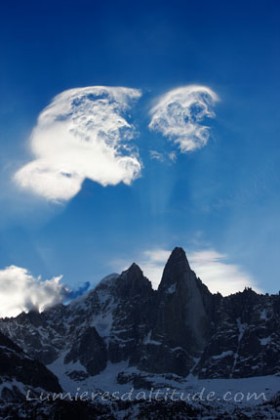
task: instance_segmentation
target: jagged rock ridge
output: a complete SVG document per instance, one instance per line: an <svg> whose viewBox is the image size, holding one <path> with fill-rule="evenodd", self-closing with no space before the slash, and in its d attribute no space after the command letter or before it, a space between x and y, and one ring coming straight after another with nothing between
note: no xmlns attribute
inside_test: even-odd
<svg viewBox="0 0 280 420"><path fill-rule="evenodd" d="M140 377L147 374L170 374L182 379L192 374L202 378L231 378L278 374L280 369L280 295L260 295L249 289L224 298L219 294L212 294L191 269L183 248L175 248L166 265L158 291L153 290L150 282L135 263L120 275L110 276L85 296L66 306L59 305L40 314L35 312L20 315L13 319L0 320L0 329L30 356L43 363L59 376L63 370L63 378L59 377L61 385L68 378L79 384L109 368L125 362L128 368L134 368L136 373L130 376L123 371L115 371L115 379L121 383L132 380L136 384Z"/></svg>
<svg viewBox="0 0 280 420"><path fill-rule="evenodd" d="M13 342L7 337L0 332L0 400L24 400L25 396L25 392L29 389L35 390L39 388L52 392L58 392L62 391L56 376L51 372L40 362L31 358L26 354Z"/></svg>

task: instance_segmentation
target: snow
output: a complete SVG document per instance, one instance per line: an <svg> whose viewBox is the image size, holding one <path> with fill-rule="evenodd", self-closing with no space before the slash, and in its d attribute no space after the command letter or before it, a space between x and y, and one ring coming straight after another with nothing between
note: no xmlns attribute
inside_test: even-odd
<svg viewBox="0 0 280 420"><path fill-rule="evenodd" d="M240 318L238 318L237 321L238 330L239 330L238 342L239 344L242 339L247 326L247 324L242 324Z"/></svg>
<svg viewBox="0 0 280 420"><path fill-rule="evenodd" d="M143 343L146 344L161 345L162 345L162 343L158 341L154 340L151 339L151 335L152 331L149 331L149 332L145 338L144 337Z"/></svg>
<svg viewBox="0 0 280 420"><path fill-rule="evenodd" d="M94 326L100 336L105 337L109 335L112 327L113 321L113 316L111 310L107 312L102 314L100 314L93 318L93 321L91 322L91 326Z"/></svg>
<svg viewBox="0 0 280 420"><path fill-rule="evenodd" d="M176 285L175 283L171 285L166 291L166 293L171 294L175 293L176 291Z"/></svg>
<svg viewBox="0 0 280 420"><path fill-rule="evenodd" d="M263 320L267 320L268 318L267 309L264 308L264 310L263 308L260 314L260 319Z"/></svg>
<svg viewBox="0 0 280 420"><path fill-rule="evenodd" d="M186 351L180 346L175 347L171 348L172 353L173 352L180 351L181 350L182 351Z"/></svg>
<svg viewBox="0 0 280 420"><path fill-rule="evenodd" d="M69 385L68 381L70 380L68 376L65 373L69 366L64 364L64 359L68 351L66 351L61 353L59 357L52 363L46 366L51 371L59 378L59 382L61 386L63 389L67 389Z"/></svg>
<svg viewBox="0 0 280 420"><path fill-rule="evenodd" d="M196 375L195 377L193 373L194 372L201 359L201 356L197 357L193 357L193 360L194 364L190 371L190 372L187 377L186 379L190 381L194 379L197 379Z"/></svg>
<svg viewBox="0 0 280 420"><path fill-rule="evenodd" d="M55 362L47 367L60 378L60 383L65 393L70 393L73 395L78 392L96 393L96 395L102 395L102 393L112 393L116 392L122 394L133 390L134 393L142 391L147 393L153 390L161 389L165 391L174 389L185 395L191 395L198 394L204 397L210 393L214 393L215 398L213 404L222 404L236 406L237 404L241 406L249 406L261 404L274 396L280 390L280 377L275 375L258 377L222 379L200 379L190 374L186 379L173 374L153 374L141 371L129 365L127 360L119 363L108 363L106 369L96 376L91 376L80 379L72 379L66 374L72 371L85 371L83 366L80 363L64 364L65 352ZM140 388L134 389L132 380L137 376L143 378L146 382L151 384L150 389ZM117 376L120 372L124 373L128 377L128 382L124 384L117 383ZM223 352L219 357L224 357L227 352ZM238 398L237 402L233 398ZM199 358L195 360L198 362Z"/></svg>
<svg viewBox="0 0 280 420"><path fill-rule="evenodd" d="M256 400L253 398L247 400L253 393L260 394L264 392L265 400L268 400L274 396L280 390L280 377L272 375L268 376L254 377L247 378L215 379L197 379L193 378L189 385L193 391L205 388L205 392L209 392L214 391L218 401L224 402L224 398L226 391L231 393L227 395L234 397L236 395L241 396L241 392L244 396L244 400L237 403L250 406L251 405L260 404L266 401L262 398ZM237 404L233 400L232 403Z"/></svg>
<svg viewBox="0 0 280 420"><path fill-rule="evenodd" d="M239 331L237 348L236 351L234 355L234 361L231 372L231 377L233 373L234 372L238 357L239 357L239 353L240 343L243 337L247 327L247 324L242 324L240 318L236 319L237 325Z"/></svg>
<svg viewBox="0 0 280 420"><path fill-rule="evenodd" d="M105 277L98 283L97 287L101 285L111 286L110 285L121 275L117 273L113 273Z"/></svg>
<svg viewBox="0 0 280 420"><path fill-rule="evenodd" d="M81 372L85 372L85 369L79 362L70 364L65 364L64 359L67 352L63 352L56 361L51 364L47 365L47 368L53 372L59 379L60 384L64 392L74 394L78 391L81 393L84 392L90 392L101 389L105 392L112 392L122 390L125 392L129 389L129 385L123 385L117 384L116 379L118 373L128 368L128 361L113 364L109 362L105 370L98 375L86 377L80 380L78 379L71 379L68 374L75 371Z"/></svg>
<svg viewBox="0 0 280 420"><path fill-rule="evenodd" d="M115 311L117 305L116 304L112 298L108 296L108 292L99 291L98 294L98 298L100 302L103 306L106 302L106 309L103 310L93 316L90 325L95 327L99 335L105 338L110 335L113 323L113 317L114 309Z"/></svg>
<svg viewBox="0 0 280 420"><path fill-rule="evenodd" d="M26 394L26 390L28 387L27 385L23 384L23 383L16 380L17 379L11 379L13 380L6 381L0 384L0 396L4 388L7 388L11 390L14 388L12 387L17 387L20 392L24 395Z"/></svg>
<svg viewBox="0 0 280 420"><path fill-rule="evenodd" d="M224 358L228 356L232 356L233 355L233 351L225 351L221 353L222 354L212 356L212 359L216 360Z"/></svg>
<svg viewBox="0 0 280 420"><path fill-rule="evenodd" d="M259 339L261 345L264 346L265 346L271 342L271 336L266 337L261 339Z"/></svg>

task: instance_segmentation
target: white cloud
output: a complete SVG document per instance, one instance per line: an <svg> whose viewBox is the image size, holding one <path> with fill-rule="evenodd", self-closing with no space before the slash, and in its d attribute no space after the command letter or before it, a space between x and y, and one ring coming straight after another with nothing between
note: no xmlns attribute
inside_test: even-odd
<svg viewBox="0 0 280 420"><path fill-rule="evenodd" d="M246 287L252 287L255 291L260 292L252 277L237 265L229 263L227 256L220 253L212 249L204 249L187 253L188 260L191 267L206 285L212 293L220 292L224 296L241 291ZM147 278L151 280L154 289L157 289L161 279L164 267L172 251L158 248L160 249L146 250L139 259L138 263ZM121 269L131 264L127 264L123 261L119 261L117 269Z"/></svg>
<svg viewBox="0 0 280 420"><path fill-rule="evenodd" d="M19 186L51 201L62 201L69 200L80 191L83 181L87 178L104 186L109 185L115 185L121 182L129 184L140 175L142 166L137 152L130 143L135 134L135 127L127 121L126 116L133 101L137 100L141 95L140 90L121 87L110 87L95 86L68 90L55 97L48 107L43 110L31 135L30 146L35 159L25 165L16 172L14 179Z"/></svg>
<svg viewBox="0 0 280 420"><path fill-rule="evenodd" d="M174 163L176 161L177 157L177 156L176 152L173 151L168 153L164 152L164 153L154 150L150 150L150 158L153 160L155 160L161 163L170 162Z"/></svg>
<svg viewBox="0 0 280 420"><path fill-rule="evenodd" d="M213 106L218 100L217 94L207 86L193 85L181 87L169 91L159 98L151 110L151 120L149 127L151 130L158 131L178 145L182 153L190 152L203 147L207 144L209 137L209 128L201 123L205 117L210 118L214 118Z"/></svg>
<svg viewBox="0 0 280 420"><path fill-rule="evenodd" d="M219 292L224 295L228 295L239 291L243 291L245 287L251 287L257 292L261 292L251 275L235 264L228 262L228 257L212 249L198 251L190 253L190 264L199 277L205 282L211 292Z"/></svg>
<svg viewBox="0 0 280 420"><path fill-rule="evenodd" d="M43 281L40 278L35 278L24 268L14 266L10 266L0 271L0 317L9 317L16 316L23 311L27 312L32 309L35 309L41 311L62 301L65 297L67 290L60 282L61 276L52 278L54 279Z"/></svg>
<svg viewBox="0 0 280 420"><path fill-rule="evenodd" d="M163 153L159 152L155 150L150 150L150 157L152 160L156 160L162 162L165 160Z"/></svg>
<svg viewBox="0 0 280 420"><path fill-rule="evenodd" d="M175 162L177 158L177 156L176 152L172 151L174 152L170 152L168 155L169 160L173 162Z"/></svg>

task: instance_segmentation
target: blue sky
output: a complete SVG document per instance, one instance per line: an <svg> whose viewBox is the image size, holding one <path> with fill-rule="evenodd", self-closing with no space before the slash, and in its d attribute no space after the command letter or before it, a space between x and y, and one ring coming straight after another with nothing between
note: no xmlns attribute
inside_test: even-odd
<svg viewBox="0 0 280 420"><path fill-rule="evenodd" d="M104 275L121 269L134 260L144 265L151 276L157 276L167 252L175 246L183 246L199 265L200 255L207 255L207 261L201 260L205 267L224 269L224 283L232 282L232 272L246 283L266 292L278 292L277 272L280 240L279 143L280 6L278 1L175 1L171 2L85 1L78 2L69 1L27 2L11 1L1 6L0 29L1 56L0 79L1 94L0 105L0 270L12 265L26 269L36 277L50 278L62 274L64 283L75 289L88 280L93 285ZM122 87L142 91L130 106L125 117L134 128L135 136L131 141L133 158L142 166L137 177L129 173L104 185L104 166L97 160L82 179L82 189L60 204L39 194L40 180L35 194L15 181L14 177L17 172L38 157L32 148L30 138L36 126L41 150L50 135L56 148L56 125L45 136L36 119L56 96L68 90L95 86ZM153 115L153 108L166 95L179 88L188 99L189 86L204 87L219 98L209 105L216 117L206 116L196 125L209 127L207 144L192 151L182 150L182 137L167 135L162 126L159 130L149 128ZM196 98L201 99L202 93L196 88ZM156 151L158 159L152 158L151 151Z"/></svg>

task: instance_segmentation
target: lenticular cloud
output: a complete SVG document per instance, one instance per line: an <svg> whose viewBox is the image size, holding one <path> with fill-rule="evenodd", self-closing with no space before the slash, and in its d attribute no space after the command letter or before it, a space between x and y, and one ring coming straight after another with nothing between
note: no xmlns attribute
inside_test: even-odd
<svg viewBox="0 0 280 420"><path fill-rule="evenodd" d="M183 87L177 88L169 91L158 99L151 110L151 121L149 125L149 129L159 132L178 145L182 153L190 152L203 147L207 144L209 137L209 128L201 123L206 118L213 118L215 115L212 108L214 104L218 101L218 97L214 91L207 87L196 85L190 85Z"/></svg>
<svg viewBox="0 0 280 420"><path fill-rule="evenodd" d="M39 117L30 139L31 150L35 158L17 171L15 175L15 180L19 186L51 201L68 201L80 191L83 181L87 178L104 186L109 185L115 185L121 182L129 184L140 175L142 166L137 152L131 143L135 133L135 128L127 119L127 113L133 102L141 96L140 90L121 87L107 87L95 86L68 90L56 96L48 107L43 110Z"/></svg>

